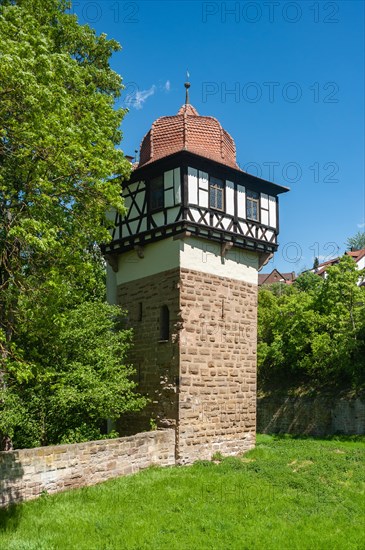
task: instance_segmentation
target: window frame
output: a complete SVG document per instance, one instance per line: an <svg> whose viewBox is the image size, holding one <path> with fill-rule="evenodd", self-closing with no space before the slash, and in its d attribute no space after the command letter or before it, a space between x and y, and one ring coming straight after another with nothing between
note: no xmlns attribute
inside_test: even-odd
<svg viewBox="0 0 365 550"><path fill-rule="evenodd" d="M260 223L261 214L260 211L260 196L261 196L259 192L248 189L246 189L246 219L251 221ZM248 202L251 201L257 205L257 218L249 217L248 212ZM257 198L253 197L249 197L249 193L251 193L257 195Z"/></svg>
<svg viewBox="0 0 365 550"><path fill-rule="evenodd" d="M212 209L216 210L220 212L225 212L226 196L225 198L226 189L226 185L225 180L216 177L209 174L209 184L208 188L209 194L209 208ZM213 206L211 202L211 190L215 188L216 194L218 190L222 192L222 208L219 208L219 207L215 205ZM212 180L216 180L217 181L213 184ZM216 182L221 182L221 185L217 183ZM215 201L217 204L217 200ZM217 194L216 197L217 198Z"/></svg>
<svg viewBox="0 0 365 550"><path fill-rule="evenodd" d="M164 175L162 174L150 179L148 183L149 195L149 208L150 212L156 212L164 209L165 207L165 198L164 179ZM152 202L153 198L153 191L152 187L154 182L158 180L159 180L163 183L161 184L162 198L162 204L160 205L156 205L154 206ZM157 189L154 190L157 191Z"/></svg>

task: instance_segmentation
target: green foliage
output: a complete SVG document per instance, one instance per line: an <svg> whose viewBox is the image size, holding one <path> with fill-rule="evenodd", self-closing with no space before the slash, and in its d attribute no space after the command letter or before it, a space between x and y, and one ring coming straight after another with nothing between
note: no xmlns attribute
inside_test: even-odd
<svg viewBox="0 0 365 550"><path fill-rule="evenodd" d="M68 2L61 0L0 0L0 393L0 436L12 437L18 447L100 437L100 424L107 418L115 418L124 411L141 408L143 402L133 393L133 384L127 379L132 370L124 365L130 334L117 331L116 317L120 315L119 310L105 305L105 264L95 243L107 242L110 237L106 212L111 208L124 212L119 181L114 176L129 177L130 165L118 147L121 140L120 124L125 114L124 109L114 109L114 103L121 93L121 77L111 70L109 60L112 53L120 50L120 45L88 27L79 25L75 16L67 13Z"/></svg>
<svg viewBox="0 0 365 550"><path fill-rule="evenodd" d="M348 238L346 242L346 246L349 251L352 247L355 250L360 250L365 248L365 232L363 231L359 231L353 236Z"/></svg>
<svg viewBox="0 0 365 550"><path fill-rule="evenodd" d="M224 458L224 457L221 452L218 451L213 454L211 459L212 461L221 462Z"/></svg>
<svg viewBox="0 0 365 550"><path fill-rule="evenodd" d="M125 356L130 344L131 332L117 330L120 314L120 308L97 302L86 302L53 318L52 330L47 334L40 318L33 328L34 318L28 320L29 324L23 324L19 340L29 352L24 354L32 369L31 378L27 381L17 378L17 369L10 369L6 375L7 389L4 393L5 413L0 416L0 430L10 435L16 447L30 447L42 445L85 441L105 437L101 431L102 424L108 419L115 420L125 412L142 408L146 401L133 394L135 384L129 378L134 371L125 365Z"/></svg>
<svg viewBox="0 0 365 550"><path fill-rule="evenodd" d="M312 273L303 273L285 294L279 295L266 288L259 291L258 332L258 356L259 378L261 383L287 378L310 380L315 384L342 385L358 388L365 382L365 287L359 287L357 283L362 274L351 257L345 255L337 265L328 268L328 275L325 280Z"/></svg>
<svg viewBox="0 0 365 550"><path fill-rule="evenodd" d="M157 430L157 424L155 419L154 418L150 418L150 428L152 431Z"/></svg>
<svg viewBox="0 0 365 550"><path fill-rule="evenodd" d="M295 281L295 285L297 289L304 291L314 290L315 288L320 286L322 280L319 276L314 273L310 271L306 271L298 276Z"/></svg>

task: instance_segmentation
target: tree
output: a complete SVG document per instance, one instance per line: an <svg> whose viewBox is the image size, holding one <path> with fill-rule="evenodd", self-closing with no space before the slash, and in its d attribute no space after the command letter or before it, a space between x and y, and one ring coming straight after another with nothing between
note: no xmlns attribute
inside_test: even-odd
<svg viewBox="0 0 365 550"><path fill-rule="evenodd" d="M0 405L4 412L7 389L31 382L40 366L46 368L45 361L24 348L24 328L38 311L36 297L44 307L43 315L54 338L61 338L54 325L66 311L92 296L95 273L94 243L108 241L109 235L105 213L110 206L123 213L119 182L112 175L128 177L131 166L117 147L121 139L120 124L126 111L114 108L114 103L121 93L121 79L109 66L110 55L120 49L119 44L103 35L97 36L91 28L79 25L75 16L67 13L68 3L62 0L0 0L0 317L0 387L3 395ZM3 433L3 448L10 448L9 434Z"/></svg>
<svg viewBox="0 0 365 550"><path fill-rule="evenodd" d="M318 257L315 257L313 265L313 269L315 270L317 269L319 265L319 261Z"/></svg>
<svg viewBox="0 0 365 550"><path fill-rule="evenodd" d="M320 287L323 282L322 278L316 274L310 271L305 271L299 275L295 281L295 287L300 290L305 291L309 290L313 290L317 287Z"/></svg>
<svg viewBox="0 0 365 550"><path fill-rule="evenodd" d="M357 285L358 279L361 274L352 258L344 255L338 264L328 268L325 280L312 273L303 273L294 283L289 293L279 296L265 289L259 291L258 332L258 359L260 383L280 379L308 381L319 386L324 384L360 388L365 382L365 288Z"/></svg>
<svg viewBox="0 0 365 550"><path fill-rule="evenodd" d="M131 331L115 329L121 313L119 308L98 302L86 302L69 310L58 312L53 319L53 325L50 330L39 309L22 327L17 342L27 349L26 359L32 366L32 377L25 382L17 377L10 376L7 390L3 396L6 406L0 418L0 430L10 435L16 448L83 441L105 437L103 427L106 419L117 420L123 413L140 409L145 405L145 400L134 394L135 383L129 379L134 370L123 362L131 342Z"/></svg>
<svg viewBox="0 0 365 550"><path fill-rule="evenodd" d="M346 242L347 251L352 249L355 250L360 250L365 248L365 232L363 231L359 231L353 236L348 238Z"/></svg>

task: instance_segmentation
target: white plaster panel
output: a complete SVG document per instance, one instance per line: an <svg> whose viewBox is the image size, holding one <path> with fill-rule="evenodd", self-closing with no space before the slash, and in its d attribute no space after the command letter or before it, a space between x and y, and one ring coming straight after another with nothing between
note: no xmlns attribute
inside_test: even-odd
<svg viewBox="0 0 365 550"><path fill-rule="evenodd" d="M152 217L157 226L159 227L164 225L164 216L163 212L158 212L154 214L153 215Z"/></svg>
<svg viewBox="0 0 365 550"><path fill-rule="evenodd" d="M364 257L360 259L357 263L358 270L359 268L360 270L365 268L365 255Z"/></svg>
<svg viewBox="0 0 365 550"><path fill-rule="evenodd" d="M143 232L147 230L147 221L146 217L144 217L141 222L140 231L141 232Z"/></svg>
<svg viewBox="0 0 365 550"><path fill-rule="evenodd" d="M245 187L238 184L237 189L237 214L238 218L246 218L246 206Z"/></svg>
<svg viewBox="0 0 365 550"><path fill-rule="evenodd" d="M212 219L212 223L214 227L217 225L218 221L220 216L219 216L215 213L213 213Z"/></svg>
<svg viewBox="0 0 365 550"><path fill-rule="evenodd" d="M139 212L135 206L134 204L133 204L129 211L128 216L129 219L133 219L138 217L140 216Z"/></svg>
<svg viewBox="0 0 365 550"><path fill-rule="evenodd" d="M127 210L127 216L130 209L132 202L130 197L123 197L124 199L124 203L125 207Z"/></svg>
<svg viewBox="0 0 365 550"><path fill-rule="evenodd" d="M136 220L128 223L130 228L131 234L136 234L137 232L138 225L139 223L139 219Z"/></svg>
<svg viewBox="0 0 365 550"><path fill-rule="evenodd" d="M269 214L268 210L265 210L261 209L261 223L265 225L269 225Z"/></svg>
<svg viewBox="0 0 365 550"><path fill-rule="evenodd" d="M261 199L260 197L261 207L267 210L269 209L268 196L267 194L261 193Z"/></svg>
<svg viewBox="0 0 365 550"><path fill-rule="evenodd" d="M189 167L188 168L188 202L191 204L198 204L198 183L197 170L193 168Z"/></svg>
<svg viewBox="0 0 365 550"><path fill-rule="evenodd" d="M209 202L209 192L201 189L199 191L199 206L200 206L204 208L208 208Z"/></svg>
<svg viewBox="0 0 365 550"><path fill-rule="evenodd" d="M234 183L230 181L226 180L226 210L227 214L234 215Z"/></svg>
<svg viewBox="0 0 365 550"><path fill-rule="evenodd" d="M200 218L200 214L198 210L193 208L191 208L190 211L192 215L195 222L198 222Z"/></svg>
<svg viewBox="0 0 365 550"><path fill-rule="evenodd" d="M176 208L170 208L167 212L167 223L171 223L175 222L177 216L180 209L179 207L174 207Z"/></svg>
<svg viewBox="0 0 365 550"><path fill-rule="evenodd" d="M174 186L175 200L175 204L180 204L181 202L181 185L180 170L181 169L178 168L174 169Z"/></svg>
<svg viewBox="0 0 365 550"><path fill-rule="evenodd" d="M239 224L239 226L243 232L243 234L247 234L246 233L248 229L248 225L244 222L238 222Z"/></svg>
<svg viewBox="0 0 365 550"><path fill-rule="evenodd" d="M225 217L224 217L222 221L223 225L225 229L229 229L228 228L231 222L231 218Z"/></svg>
<svg viewBox="0 0 365 550"><path fill-rule="evenodd" d="M253 284L257 284L258 276L258 255L249 251L244 251L237 248L232 248L223 259L221 255L221 247L219 243L209 242L205 240L192 237L180 241L180 266L183 268L246 282Z"/></svg>
<svg viewBox="0 0 365 550"><path fill-rule="evenodd" d="M165 190L169 188L173 187L174 182L173 177L174 179L174 175L173 170L169 170L171 171L166 171L164 174L164 188Z"/></svg>
<svg viewBox="0 0 365 550"><path fill-rule="evenodd" d="M207 191L208 191L209 186L208 175L207 173L200 171L199 172L199 188L204 190Z"/></svg>
<svg viewBox="0 0 365 550"><path fill-rule="evenodd" d="M170 207L174 206L174 190L173 188L171 189L165 190L165 207L169 208Z"/></svg>
<svg viewBox="0 0 365 550"><path fill-rule="evenodd" d="M268 239L269 243L274 233L273 231L269 230L266 231L267 241Z"/></svg>
<svg viewBox="0 0 365 550"><path fill-rule="evenodd" d="M262 239L265 240L263 236L264 234L264 230L261 226L257 228L257 237L258 239Z"/></svg>
<svg viewBox="0 0 365 550"><path fill-rule="evenodd" d="M276 216L276 198L272 196L269 196L269 225L276 228L277 223Z"/></svg>
<svg viewBox="0 0 365 550"><path fill-rule="evenodd" d="M128 185L128 186L127 190L131 193L135 193L138 188L140 182L135 182L133 183Z"/></svg>
<svg viewBox="0 0 365 550"><path fill-rule="evenodd" d="M145 198L145 192L141 191L143 192L139 192L136 196L136 198L135 200L138 206L143 213L143 206Z"/></svg>
<svg viewBox="0 0 365 550"><path fill-rule="evenodd" d="M144 258L139 258L135 250L127 252L119 257L119 268L116 274L116 283L117 285L152 275L179 267L180 240L169 239L149 244L143 247Z"/></svg>

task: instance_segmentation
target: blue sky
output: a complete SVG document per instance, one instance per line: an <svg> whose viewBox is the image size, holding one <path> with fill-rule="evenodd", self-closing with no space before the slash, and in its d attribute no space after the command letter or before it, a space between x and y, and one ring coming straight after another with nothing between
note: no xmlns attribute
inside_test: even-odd
<svg viewBox="0 0 365 550"><path fill-rule="evenodd" d="M116 0L95 2L79 0L73 3L73 11L78 15L80 23L86 23L120 42L124 50L113 56L112 67L122 76L126 88L119 104L130 108L123 122L123 152L133 155L154 120L161 116L175 114L184 101L184 82L188 68L191 82L190 100L201 115L215 116L236 141L238 164L247 171L291 188L291 192L281 196L279 250L264 271L277 267L281 271L299 271L312 267L314 255L322 261L344 251L346 239L365 227L364 142L364 6L363 1L317 2L244 1L240 2L161 1L124 2Z"/></svg>

